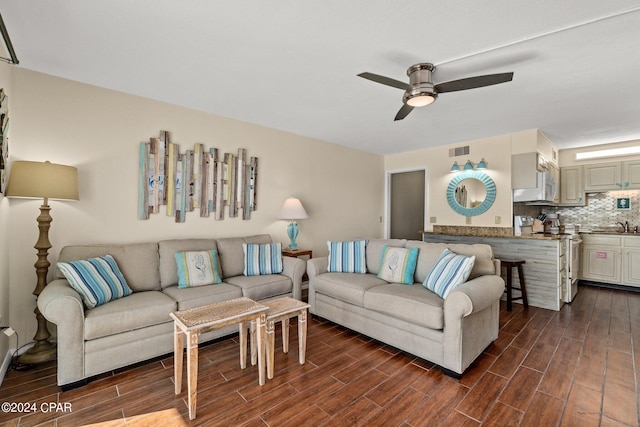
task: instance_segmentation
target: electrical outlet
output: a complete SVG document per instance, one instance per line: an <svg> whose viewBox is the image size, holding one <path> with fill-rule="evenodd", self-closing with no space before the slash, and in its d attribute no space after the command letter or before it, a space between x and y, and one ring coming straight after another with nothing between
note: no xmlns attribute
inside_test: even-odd
<svg viewBox="0 0 640 427"><path fill-rule="evenodd" d="M431 216L430 219L430 223L435 223L437 222L437 218L435 216Z"/></svg>
<svg viewBox="0 0 640 427"><path fill-rule="evenodd" d="M467 216L466 219L466 223L467 225L472 224L472 218L471 216Z"/></svg>
<svg viewBox="0 0 640 427"><path fill-rule="evenodd" d="M501 217L499 216L495 216L495 224L501 224Z"/></svg>

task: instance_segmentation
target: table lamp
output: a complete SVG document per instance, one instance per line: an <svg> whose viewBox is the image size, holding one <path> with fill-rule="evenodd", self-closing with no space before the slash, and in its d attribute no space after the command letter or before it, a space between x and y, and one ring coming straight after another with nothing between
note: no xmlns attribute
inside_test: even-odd
<svg viewBox="0 0 640 427"><path fill-rule="evenodd" d="M78 200L77 168L46 162L14 161L11 166L10 176L5 196L12 198L44 199L40 209L40 214L37 218L39 233L39 237L34 247L37 251L37 260L35 264L37 279L36 289L32 292L37 298L47 284L46 279L50 264L48 260L48 250L52 247L48 237L49 228L52 221L48 199L67 200ZM47 328L46 320L36 305L34 312L37 320L37 331L34 337L35 345L26 352L18 359L21 364L36 364L55 359L56 355L56 346L49 341L50 334Z"/></svg>
<svg viewBox="0 0 640 427"><path fill-rule="evenodd" d="M289 249L296 250L298 249L296 241L298 234L298 226L295 220L298 219L305 219L309 217L299 199L291 197L286 199L282 207L279 217L281 219L285 219L290 220L287 230L287 233L290 240Z"/></svg>

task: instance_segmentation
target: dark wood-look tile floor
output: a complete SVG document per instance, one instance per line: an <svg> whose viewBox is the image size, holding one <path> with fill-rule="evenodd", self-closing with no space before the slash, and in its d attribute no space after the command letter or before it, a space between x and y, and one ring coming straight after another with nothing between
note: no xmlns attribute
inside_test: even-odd
<svg viewBox="0 0 640 427"><path fill-rule="evenodd" d="M104 426L129 425L160 426L437 426L635 426L639 424L637 367L640 363L640 294L595 287L581 287L577 299L558 312L534 308L524 309L516 303L513 312L500 311L500 336L481 356L460 381L445 376L431 364L320 319L310 319L306 365L297 364L296 324L292 321L291 352L286 355L276 351L276 376L260 388L254 366L240 371L236 336L202 347L199 356L198 404L196 421L188 421L185 389L179 396L174 395L173 360L168 357L100 377L82 387L62 393L55 383L56 364L43 365L31 371L9 371L0 389L0 402L33 402L35 413L0 413L0 426L75 426L93 424ZM61 404L46 412L52 402Z"/></svg>

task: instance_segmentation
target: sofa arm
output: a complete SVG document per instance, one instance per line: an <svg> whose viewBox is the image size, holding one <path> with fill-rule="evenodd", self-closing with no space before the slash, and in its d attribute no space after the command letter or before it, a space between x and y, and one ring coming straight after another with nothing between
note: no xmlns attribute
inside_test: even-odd
<svg viewBox="0 0 640 427"><path fill-rule="evenodd" d="M499 300L504 292L505 285L503 279L497 275L483 275L466 282L452 290L445 300L444 305L445 316L449 315L461 318L483 310Z"/></svg>
<svg viewBox="0 0 640 427"><path fill-rule="evenodd" d="M292 293L293 298L300 300L302 299L302 277L306 270L306 264L304 260L297 258L293 257L283 256L283 270L282 274L290 278L293 284Z"/></svg>
<svg viewBox="0 0 640 427"><path fill-rule="evenodd" d="M326 273L328 270L328 257L320 257L318 258L312 258L307 261L307 272L309 279L323 273Z"/></svg>
<svg viewBox="0 0 640 427"><path fill-rule="evenodd" d="M483 275L468 281L454 289L447 297L444 302L444 328L443 353L444 367L458 374L462 374L465 370L482 352L493 341L498 338L499 326L499 301L504 291L504 281L499 275Z"/></svg>
<svg viewBox="0 0 640 427"><path fill-rule="evenodd" d="M46 319L57 325L57 348L58 358L57 381L60 386L84 379L84 307L80 295L72 288L65 279L59 279L51 282L45 287L38 297L37 304L40 311Z"/></svg>

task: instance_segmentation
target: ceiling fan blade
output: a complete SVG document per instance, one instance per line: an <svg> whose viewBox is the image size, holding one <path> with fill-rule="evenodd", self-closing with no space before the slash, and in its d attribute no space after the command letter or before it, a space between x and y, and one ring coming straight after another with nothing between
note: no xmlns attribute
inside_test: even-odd
<svg viewBox="0 0 640 427"><path fill-rule="evenodd" d="M407 83L402 82L394 79L379 75L367 72L359 73L358 76L378 83L397 88L404 90L408 90L412 87Z"/></svg>
<svg viewBox="0 0 640 427"><path fill-rule="evenodd" d="M412 111L414 107L404 104L395 116L394 121L402 120L403 119Z"/></svg>
<svg viewBox="0 0 640 427"><path fill-rule="evenodd" d="M508 73L494 74L471 77L442 83L435 85L434 89L439 93L451 92L471 89L498 84L511 81L513 77L513 71Z"/></svg>

